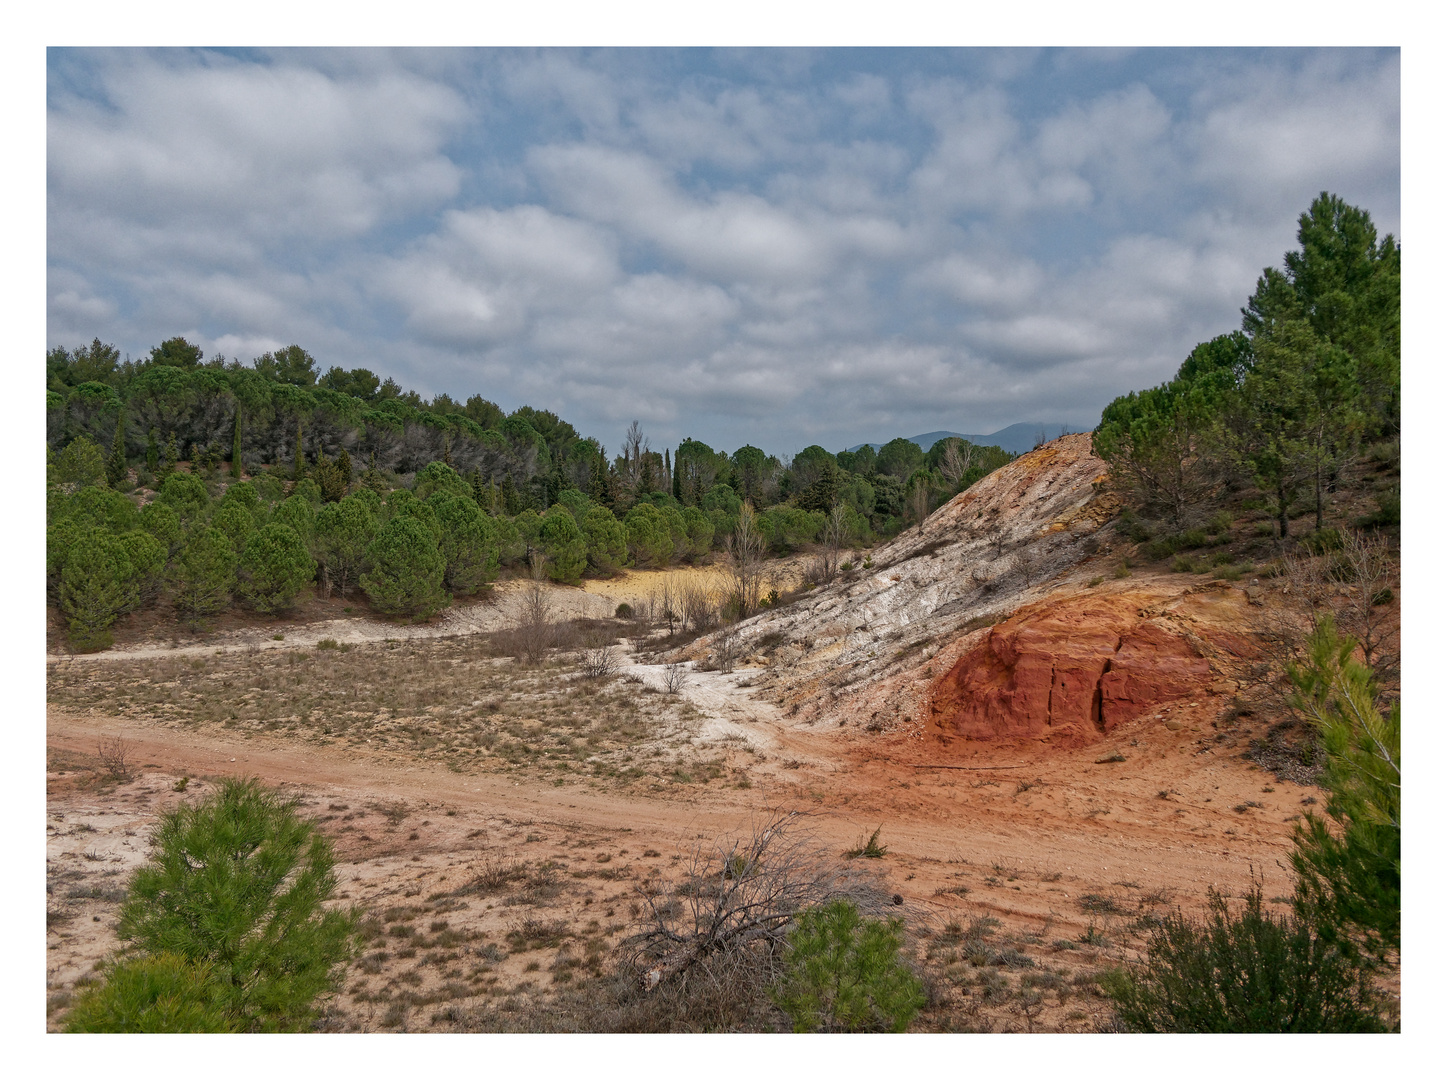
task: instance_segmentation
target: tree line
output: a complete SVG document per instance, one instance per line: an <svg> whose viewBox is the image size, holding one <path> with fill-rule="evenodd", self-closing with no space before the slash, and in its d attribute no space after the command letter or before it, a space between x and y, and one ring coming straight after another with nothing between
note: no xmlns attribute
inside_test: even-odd
<svg viewBox="0 0 1447 1080"><path fill-rule="evenodd" d="M1323 528L1330 494L1341 487L1345 470L1369 447L1399 457L1400 409L1400 247L1390 234L1379 239L1369 214L1324 191L1299 218L1298 250L1286 253L1282 269L1266 268L1242 313L1241 328L1197 345L1169 382L1115 399L1105 409L1094 435L1095 451L1112 466L1113 479L1137 510L1181 531L1206 518L1232 495L1254 485L1283 542L1290 536L1292 518L1302 511L1312 514L1316 531ZM1400 492L1386 492L1378 500L1383 523L1395 523Z"/></svg>
<svg viewBox="0 0 1447 1080"><path fill-rule="evenodd" d="M321 593L361 591L378 612L424 619L459 596L475 595L507 567L537 569L560 583L704 558L731 538L745 509L763 551L781 556L818 543L858 545L892 535L1013 457L1000 449L945 438L927 452L906 439L836 455L812 445L786 463L748 444L729 455L691 438L658 454L635 422L614 457L553 413L524 406L510 414L476 394L460 405L443 393L428 401L364 369L318 371L314 359L297 345L261 356L248 367L172 338L135 363L97 339L88 347L48 352L48 587L76 649L107 648L115 620L165 596L182 619L197 622L237 604L261 613L285 613L314 582Z"/></svg>

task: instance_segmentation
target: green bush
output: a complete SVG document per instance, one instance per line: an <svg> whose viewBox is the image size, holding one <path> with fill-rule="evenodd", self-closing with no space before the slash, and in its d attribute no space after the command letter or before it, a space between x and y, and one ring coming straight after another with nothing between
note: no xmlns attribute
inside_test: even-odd
<svg viewBox="0 0 1447 1080"><path fill-rule="evenodd" d="M581 523L587 541L589 562L598 573L610 575L616 573L628 560L628 531L607 507L593 506L586 511Z"/></svg>
<svg viewBox="0 0 1447 1080"><path fill-rule="evenodd" d="M278 505L270 519L271 523L290 527L305 544L309 544L313 537L316 518L316 503L309 499L304 494L294 493Z"/></svg>
<svg viewBox="0 0 1447 1080"><path fill-rule="evenodd" d="M319 562L327 567L330 578L344 597L349 586L355 585L365 567L368 549L378 530L375 516L368 502L355 496L346 496L338 502L325 504L317 514L314 526L312 549Z"/></svg>
<svg viewBox="0 0 1447 1080"><path fill-rule="evenodd" d="M1342 537L1338 529L1331 527L1326 527L1309 533L1300 540L1303 548L1313 555L1323 555L1339 550L1343 542Z"/></svg>
<svg viewBox="0 0 1447 1080"><path fill-rule="evenodd" d="M238 558L233 541L218 529L206 528L198 531L182 549L172 571L172 578L175 589L174 603L178 611L195 618L220 612L230 605Z"/></svg>
<svg viewBox="0 0 1447 1080"><path fill-rule="evenodd" d="M1298 876L1296 903L1299 914L1321 911L1324 936L1353 955L1361 948L1381 960L1400 949L1401 799L1401 728L1400 701L1379 709L1379 690L1370 671L1352 656L1358 644L1349 636L1338 634L1331 616L1322 617L1308 641L1307 663L1288 666L1296 708L1307 716L1319 734L1326 757L1324 784L1328 791L1327 814L1337 826L1330 830L1322 819L1309 813L1297 829L1291 863Z"/></svg>
<svg viewBox="0 0 1447 1080"><path fill-rule="evenodd" d="M1354 962L1342 949L1323 938L1312 920L1294 913L1278 918L1265 911L1259 883L1248 894L1243 911L1233 915L1223 896L1211 890L1208 917L1200 922L1175 912L1151 931L1148 957L1138 964L1108 973L1101 981L1126 1029L1142 1032L1240 1033L1257 1032L1377 1032L1386 1030L1372 985L1370 966Z"/></svg>
<svg viewBox="0 0 1447 1080"><path fill-rule="evenodd" d="M278 613L289 609L295 602L303 587L311 581L315 573L315 565L302 539L292 527L273 521L252 535L247 542L239 562L237 591L244 603L260 613Z"/></svg>
<svg viewBox="0 0 1447 1080"><path fill-rule="evenodd" d="M251 511L236 503L228 503L221 506L211 517L210 526L228 539L237 553L243 551L249 538L257 530L257 523Z"/></svg>
<svg viewBox="0 0 1447 1080"><path fill-rule="evenodd" d="M66 1017L65 1031L75 1033L219 1033L240 1031L240 1021L226 1012L222 1002L224 991L212 965L194 963L175 953L162 953L155 956L145 956L110 965L103 982L84 991Z"/></svg>
<svg viewBox="0 0 1447 1080"><path fill-rule="evenodd" d="M48 530L48 568L58 575L58 601L62 613L67 617L69 642L78 651L97 651L111 646L110 628L118 617L141 606L156 593L166 556L161 544L148 534L137 530L116 536L97 528L63 523Z"/></svg>
<svg viewBox="0 0 1447 1080"><path fill-rule="evenodd" d="M902 925L899 920L880 921L863 919L854 904L843 899L804 911L790 935L784 973L773 997L791 1020L795 1031L904 1031L926 999L922 985L900 956Z"/></svg>
<svg viewBox="0 0 1447 1080"><path fill-rule="evenodd" d="M496 577L500 560L500 549L497 526L492 518L482 511L470 496L439 495L432 498L440 534L439 547L445 563L444 586L456 593L471 595Z"/></svg>
<svg viewBox="0 0 1447 1080"><path fill-rule="evenodd" d="M106 470L106 458L100 447L87 436L82 435L71 442L54 459L53 471L55 483L80 488L105 484Z"/></svg>
<svg viewBox="0 0 1447 1080"><path fill-rule="evenodd" d="M413 516L403 514L393 518L380 530L367 553L372 569L361 576L360 583L375 609L385 614L425 618L449 604L450 598L444 589L445 561L434 534Z"/></svg>
<svg viewBox="0 0 1447 1080"><path fill-rule="evenodd" d="M674 551L674 539L667 520L661 510L649 503L640 503L632 508L625 517L623 523L627 530L629 547L636 565L640 567L659 567L666 566Z"/></svg>
<svg viewBox="0 0 1447 1080"><path fill-rule="evenodd" d="M472 485L450 466L440 461L430 463L416 474L413 491L417 499L426 501L437 491L450 496L472 498Z"/></svg>
<svg viewBox="0 0 1447 1080"><path fill-rule="evenodd" d="M555 505L544 517L539 531L538 544L548 560L547 573L549 578L560 583L574 585L579 583L587 562L588 546L584 533L568 510L560 505Z"/></svg>
<svg viewBox="0 0 1447 1080"><path fill-rule="evenodd" d="M160 489L159 501L174 508L183 522L191 520L209 504L209 497L204 484L200 478L189 473L174 472L166 478Z"/></svg>
<svg viewBox="0 0 1447 1080"><path fill-rule="evenodd" d="M116 929L122 941L152 958L171 953L194 965L212 965L217 980L219 1005L240 1029L252 1031L305 1031L314 1019L318 997L339 987L341 967L353 954L356 914L322 908L336 887L330 843L312 824L298 817L295 803L251 780L228 779L207 801L165 812L152 834L152 860L134 874Z"/></svg>

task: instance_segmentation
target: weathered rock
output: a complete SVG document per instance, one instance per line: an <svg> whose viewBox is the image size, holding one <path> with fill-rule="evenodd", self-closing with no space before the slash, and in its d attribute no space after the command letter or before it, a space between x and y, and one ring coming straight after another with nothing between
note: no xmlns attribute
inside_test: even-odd
<svg viewBox="0 0 1447 1080"><path fill-rule="evenodd" d="M1030 610L992 627L985 640L961 657L935 686L931 703L931 722L942 736L984 740L1006 738L1046 739L1065 747L1085 745L1162 704L1208 690L1212 678L1209 663L1183 636L1142 617L1130 596L1081 597Z"/></svg>

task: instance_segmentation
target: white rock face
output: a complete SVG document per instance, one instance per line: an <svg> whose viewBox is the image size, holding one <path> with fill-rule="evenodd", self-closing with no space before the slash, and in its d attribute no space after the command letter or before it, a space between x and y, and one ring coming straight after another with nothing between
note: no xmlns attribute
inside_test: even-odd
<svg viewBox="0 0 1447 1080"><path fill-rule="evenodd" d="M1114 515L1114 499L1100 496L1095 483L1106 475L1106 465L1090 451L1090 434L1062 436L994 472L928 517L922 529L913 527L873 553L873 565L777 611L765 612L739 625L741 653L773 652L769 684L781 697L802 690L811 698L875 679L906 660L917 665L974 624L996 621L1047 587L1098 548L1093 534ZM713 644L705 637L689 652L705 654ZM772 650L760 650L759 641L774 634Z"/></svg>

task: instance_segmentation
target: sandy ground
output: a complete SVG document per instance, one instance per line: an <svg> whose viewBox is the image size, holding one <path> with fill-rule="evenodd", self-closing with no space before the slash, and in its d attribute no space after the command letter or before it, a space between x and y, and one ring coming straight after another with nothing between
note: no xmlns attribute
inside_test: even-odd
<svg viewBox="0 0 1447 1080"><path fill-rule="evenodd" d="M1243 744L1215 729L1212 703L1182 703L1119 729L1101 743L1075 752L1005 744L973 744L965 756L933 748L921 723L874 736L820 719L806 722L755 696L756 666L727 673L690 671L681 693L696 709L692 741L747 769L748 786L694 783L631 794L591 780L460 774L422 755L408 759L271 738L154 725L101 713L48 712L47 862L50 912L47 981L54 1027L75 990L115 946L113 923L126 876L147 854L146 832L162 808L203 795L224 775L253 776L295 792L338 844L340 897L371 911L379 936L333 1006L327 1024L338 1030L453 1030L479 1008L515 1008L600 965L630 927L639 881L668 869L698 841L743 828L771 809L801 810L826 847L843 852L878 827L889 853L874 866L912 924L927 934L986 915L1001 921L999 934L1039 968L1069 974L1120 962L1139 944L1141 917L1202 904L1209 887L1239 896L1257 874L1271 898L1291 891L1284 863L1294 820L1319 792L1276 780L1239 756ZM1100 1000L1062 995L1039 1017L980 1002L981 990L946 986L944 992L973 1003L970 1024L1002 1030L1092 1030L1104 1020ZM523 867L544 885L493 895L467 889L487 867ZM118 737L128 743L135 779L111 782L98 772L97 743ZM286 632L354 641L398 628L355 620ZM394 929L416 925L423 948L386 948ZM623 673L659 687L663 666L630 664ZM476 605L478 628L507 607L508 588L493 605ZM603 602L625 594L554 590ZM235 639L198 648L241 648L253 643Z"/></svg>

